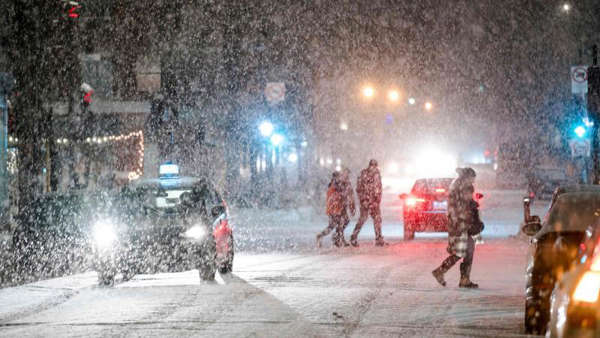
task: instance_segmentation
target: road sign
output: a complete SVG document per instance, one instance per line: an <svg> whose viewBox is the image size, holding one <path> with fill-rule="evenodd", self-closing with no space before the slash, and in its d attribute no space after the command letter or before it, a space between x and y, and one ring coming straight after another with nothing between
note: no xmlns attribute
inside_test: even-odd
<svg viewBox="0 0 600 338"><path fill-rule="evenodd" d="M591 143L589 139L572 139L569 143L571 149L572 155L573 158L582 157L589 157L591 152Z"/></svg>
<svg viewBox="0 0 600 338"><path fill-rule="evenodd" d="M281 82L270 82L266 84L265 91L265 97L268 102L274 104L283 101L285 98L285 94L286 90L285 83Z"/></svg>
<svg viewBox="0 0 600 338"><path fill-rule="evenodd" d="M588 75L587 70L588 66L572 66L570 74L572 86L572 94L584 94L588 92Z"/></svg>

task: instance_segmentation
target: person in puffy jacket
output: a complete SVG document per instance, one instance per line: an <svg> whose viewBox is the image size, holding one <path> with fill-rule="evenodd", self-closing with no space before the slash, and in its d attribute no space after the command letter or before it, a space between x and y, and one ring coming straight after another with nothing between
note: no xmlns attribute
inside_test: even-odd
<svg viewBox="0 0 600 338"><path fill-rule="evenodd" d="M341 233L343 237L343 214L345 211L344 193L340 177L340 173L336 171L332 175L332 179L328 186L326 201L326 212L329 218L329 224L323 231L316 235L316 241L317 247L321 247L321 239L326 236L334 230L336 230L336 236L332 237L335 245L337 238L338 240Z"/></svg>
<svg viewBox="0 0 600 338"><path fill-rule="evenodd" d="M367 168L362 170L358 179L356 191L360 202L360 213L358 221L351 236L351 245L357 247L357 237L362 227L366 221L369 215L373 218L375 234L375 245L380 246L388 245L383 238L381 230L382 220L380 206L382 195L382 183L377 161L373 159L371 159Z"/></svg>

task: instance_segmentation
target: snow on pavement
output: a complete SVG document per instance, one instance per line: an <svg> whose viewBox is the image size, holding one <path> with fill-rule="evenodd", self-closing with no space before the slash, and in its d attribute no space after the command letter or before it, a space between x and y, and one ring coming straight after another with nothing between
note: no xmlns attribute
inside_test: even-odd
<svg viewBox="0 0 600 338"><path fill-rule="evenodd" d="M386 196L383 207L385 236L392 245L385 248L374 248L372 224L367 222L360 235L361 248L331 248L328 242L323 249L314 249L314 235L324 227L326 219L308 208L289 211L233 210L237 250L233 274L220 277L217 283L201 283L195 270L181 273L142 275L111 288L96 287L96 273L89 273L0 290L0 336L160 336L164 337L199 336L213 337L270 336L284 337L325 336L518 336L522 329L527 241L515 235L522 217L522 191L488 191L481 211L486 225L486 244L477 245L472 277L482 288L478 290L458 289L458 265L447 274L448 287L441 288L430 273L446 256L444 234L418 234L416 241L402 242L401 205L391 196ZM544 210L544 204L538 203L535 210L539 213Z"/></svg>

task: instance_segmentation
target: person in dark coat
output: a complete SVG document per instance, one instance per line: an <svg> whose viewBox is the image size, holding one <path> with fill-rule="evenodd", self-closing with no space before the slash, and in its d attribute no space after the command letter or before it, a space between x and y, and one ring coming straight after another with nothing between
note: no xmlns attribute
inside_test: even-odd
<svg viewBox="0 0 600 338"><path fill-rule="evenodd" d="M460 277L459 287L468 288L476 288L479 286L470 280L470 276L475 246L475 240L473 237L480 233L472 229L483 229L483 224L479 218L478 203L473 200L474 188L474 183L476 175L475 171L471 168L458 168L457 172L460 176L452 182L449 193L448 202L448 245L447 250L450 256L444 260L438 268L432 271L433 275L442 286L446 285L444 278L444 274L461 259L463 260L460 266L461 279Z"/></svg>
<svg viewBox="0 0 600 338"><path fill-rule="evenodd" d="M336 233L336 246L349 246L349 243L345 241L344 234L345 229L350 222L350 216L354 216L356 212L356 207L354 199L353 188L350 179L350 171L348 168L344 168L341 173L341 185L343 193L344 201L344 209L342 212L342 227L340 232Z"/></svg>
<svg viewBox="0 0 600 338"><path fill-rule="evenodd" d="M373 218L375 234L375 245L380 246L388 245L383 238L381 231L382 220L380 206L382 195L382 186L381 177L376 160L371 159L367 168L362 170L358 179L356 191L360 202L360 215L357 223L351 236L351 246L358 247L357 237L361 229L369 215Z"/></svg>
<svg viewBox="0 0 600 338"><path fill-rule="evenodd" d="M316 243L317 247L321 247L321 239L326 236L334 230L336 230L336 234L343 232L343 221L344 201L343 190L340 177L340 173L336 171L332 175L332 179L328 187L326 201L326 212L329 218L329 222L328 227L318 234L316 236ZM336 243L338 234L332 238L335 245Z"/></svg>

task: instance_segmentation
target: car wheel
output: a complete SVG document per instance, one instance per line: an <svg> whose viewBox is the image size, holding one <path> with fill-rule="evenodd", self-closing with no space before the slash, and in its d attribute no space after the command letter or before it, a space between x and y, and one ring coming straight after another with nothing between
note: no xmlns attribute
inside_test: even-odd
<svg viewBox="0 0 600 338"><path fill-rule="evenodd" d="M222 263L221 264L219 268L219 272L223 274L232 272L233 263L234 255L234 244L233 235L230 235L228 239L228 247L229 251L228 251L226 260Z"/></svg>
<svg viewBox="0 0 600 338"><path fill-rule="evenodd" d="M215 279L216 267L216 244L214 236L211 235L206 241L203 246L202 250L200 250L198 260L198 266L199 276L202 281L212 281Z"/></svg>
<svg viewBox="0 0 600 338"><path fill-rule="evenodd" d="M526 334L545 334L549 317L549 313L547 313L547 307L541 306L535 302L527 301L525 307L525 320L524 325Z"/></svg>
<svg viewBox="0 0 600 338"><path fill-rule="evenodd" d="M414 238L415 233L414 230L414 225L405 218L404 221L404 240L406 241L415 239Z"/></svg>

